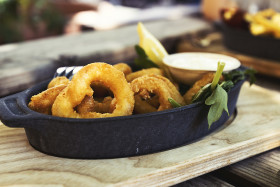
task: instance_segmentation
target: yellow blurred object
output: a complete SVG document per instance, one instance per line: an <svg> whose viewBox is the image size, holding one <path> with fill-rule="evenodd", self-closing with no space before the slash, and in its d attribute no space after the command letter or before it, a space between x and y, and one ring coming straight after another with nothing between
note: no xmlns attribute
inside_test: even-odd
<svg viewBox="0 0 280 187"><path fill-rule="evenodd" d="M142 47L150 59L151 60L160 67L164 66L163 65L162 61L164 57L168 55L167 51L165 49L159 41L147 30L141 22L139 22L137 28L138 34L140 39L139 42L140 47Z"/></svg>
<svg viewBox="0 0 280 187"><path fill-rule="evenodd" d="M269 30L264 26L260 24L255 23L251 23L250 28L251 33L254 35L262 35L269 34Z"/></svg>
<svg viewBox="0 0 280 187"><path fill-rule="evenodd" d="M280 13L279 13L272 9L265 9L265 10L258 12L255 14L247 14L245 17L245 18L250 24L250 32L254 35L271 35L275 37L276 38L280 38Z"/></svg>
<svg viewBox="0 0 280 187"><path fill-rule="evenodd" d="M236 12L238 10L235 8L231 8L229 9L225 12L223 16L224 16L224 19L228 20L232 19L232 18Z"/></svg>

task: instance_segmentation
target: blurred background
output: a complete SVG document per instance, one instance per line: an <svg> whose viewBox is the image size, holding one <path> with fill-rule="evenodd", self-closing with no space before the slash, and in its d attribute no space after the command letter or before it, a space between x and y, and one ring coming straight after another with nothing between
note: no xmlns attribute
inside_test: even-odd
<svg viewBox="0 0 280 187"><path fill-rule="evenodd" d="M237 6L250 12L255 12L261 9L272 7L279 12L280 8L280 0L140 0L52 0L0 0L0 45L2 44L22 41L51 36L66 34L71 34L81 32L101 30L107 30L129 24L135 23L139 21L147 21L159 19L178 19L191 14L203 14L204 18L210 21L216 21L220 19L220 10L227 7L235 7Z"/></svg>
<svg viewBox="0 0 280 187"><path fill-rule="evenodd" d="M36 0L0 0L0 44L16 42L51 36L66 34L71 34L80 32L111 29L140 21L146 21L158 19L175 19L193 13L198 12L199 8L200 0L122 0Z"/></svg>

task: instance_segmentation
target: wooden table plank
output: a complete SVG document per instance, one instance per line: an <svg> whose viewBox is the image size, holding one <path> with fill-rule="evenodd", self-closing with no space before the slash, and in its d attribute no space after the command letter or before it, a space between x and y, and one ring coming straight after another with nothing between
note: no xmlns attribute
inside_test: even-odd
<svg viewBox="0 0 280 187"><path fill-rule="evenodd" d="M229 181L235 185L250 184L249 186L259 186L278 187L280 184L280 148L276 149L268 152L245 160L232 165L228 166L224 168L219 171L215 172L215 175L224 180Z"/></svg>
<svg viewBox="0 0 280 187"><path fill-rule="evenodd" d="M226 187L234 187L234 186L218 178L208 174L201 176L197 178L184 182L173 186L174 187L209 187L213 186Z"/></svg>
<svg viewBox="0 0 280 187"><path fill-rule="evenodd" d="M246 83L242 88L238 104L238 114L234 121L215 132L191 144L174 149L144 156L114 159L92 160L66 159L46 155L35 150L29 145L23 129L13 129L0 125L0 185L27 184L49 184L73 186L79 185L86 186L98 185L103 186L111 185L116 186L168 186L182 182L234 163L260 153L280 146L280 94L275 91L270 91L257 86L250 87Z"/></svg>
<svg viewBox="0 0 280 187"><path fill-rule="evenodd" d="M26 42L4 45L0 46L0 97L6 95L23 90L37 83L52 77L56 68L62 66L84 65L89 63L101 61L113 64L124 61L129 62L133 61L136 55L134 47L139 41L136 24L131 25L108 31L100 31L90 32L73 35L54 37ZM198 18L189 17L181 19L169 21L165 20L147 22L145 25L159 40L161 40L168 51L174 50L179 40L187 34L193 32L203 29L211 28L210 24Z"/></svg>

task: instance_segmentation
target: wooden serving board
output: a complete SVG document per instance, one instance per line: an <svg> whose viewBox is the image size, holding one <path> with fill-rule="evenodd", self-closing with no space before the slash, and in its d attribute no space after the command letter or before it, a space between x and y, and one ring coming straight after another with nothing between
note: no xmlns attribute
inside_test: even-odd
<svg viewBox="0 0 280 187"><path fill-rule="evenodd" d="M135 157L114 159L92 160L81 160L60 158L46 155L35 150L30 146L26 138L24 130L20 128L16 129L5 127L2 123L0 126L0 186L15 185L37 185L72 186L138 186L166 186L175 184L195 177L239 161L257 154L274 148L280 146L280 92L272 91L256 86L249 87L246 82L241 91L237 106L238 114L232 123L224 125L224 127L213 133L191 144L167 151L148 155Z"/></svg>

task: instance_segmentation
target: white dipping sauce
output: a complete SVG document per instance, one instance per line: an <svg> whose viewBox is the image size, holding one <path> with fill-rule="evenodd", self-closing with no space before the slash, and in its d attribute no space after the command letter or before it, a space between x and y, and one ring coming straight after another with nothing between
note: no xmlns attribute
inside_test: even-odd
<svg viewBox="0 0 280 187"><path fill-rule="evenodd" d="M239 67L241 62L234 58L225 55L210 53L205 53L191 52L189 53L179 53L170 55L164 58L163 61L165 64L174 68L186 69L191 70L199 70L216 71L218 62L223 62L226 64L224 68L224 71L228 71L233 70Z"/></svg>

